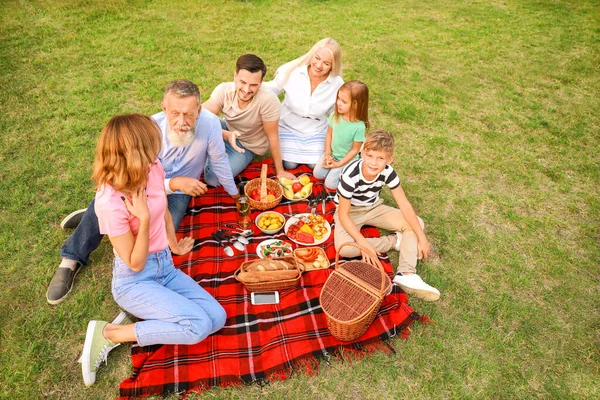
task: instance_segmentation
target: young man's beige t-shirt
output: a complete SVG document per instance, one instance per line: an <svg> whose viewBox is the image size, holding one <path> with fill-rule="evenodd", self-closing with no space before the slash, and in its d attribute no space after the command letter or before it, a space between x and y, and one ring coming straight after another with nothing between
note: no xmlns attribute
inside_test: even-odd
<svg viewBox="0 0 600 400"><path fill-rule="evenodd" d="M247 149L258 155L264 155L269 148L269 143L263 127L263 121L278 121L280 113L280 102L276 95L270 91L261 87L248 105L243 109L239 108L234 82L225 82L218 85L211 94L211 99L215 101L218 105L230 131L237 131L241 134L238 140Z"/></svg>

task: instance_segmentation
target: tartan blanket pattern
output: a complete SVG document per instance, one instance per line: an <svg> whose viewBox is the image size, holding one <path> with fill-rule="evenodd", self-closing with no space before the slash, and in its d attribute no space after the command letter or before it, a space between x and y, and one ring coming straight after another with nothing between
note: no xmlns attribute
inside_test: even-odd
<svg viewBox="0 0 600 400"><path fill-rule="evenodd" d="M383 341L397 334L407 336L409 324L421 317L408 306L406 294L395 287L392 293L385 298L376 319L364 335L354 342L341 342L333 337L327 329L326 318L319 304L319 294L333 268L305 273L296 288L280 291L280 304L255 306L250 303L250 293L234 277L234 273L242 262L257 258L256 247L262 240L273 238L288 240L282 231L272 236L265 235L254 225L254 234L244 252L236 250L233 257L226 257L221 246L212 239L211 234L227 223L236 224L236 209L233 199L221 188L209 190L205 195L191 200L187 212L177 233L178 237L191 236L196 240L192 252L182 256L174 256L175 265L193 278L218 300L228 313L225 327L196 345L160 345L141 347L136 345L132 347L133 374L120 384L120 395L123 399L143 397L155 394L178 393L207 390L215 386L225 386L287 378L298 369L313 373L318 367L318 359L327 362L331 356L340 356L346 351L363 354L379 349L394 352L390 345ZM306 212L307 201L291 202L284 198L274 210L287 215ZM261 163L270 163L269 176L275 175L270 160L252 163L237 179L245 181L259 176ZM332 236L322 246L333 265L336 255ZM325 216L333 228L334 202L327 201ZM392 275L394 269L386 256L381 259L387 273ZM376 236L380 233L374 228L368 227L362 231L367 236ZM295 173L310 172L306 167L300 167ZM252 216L256 217L258 211L253 211Z"/></svg>

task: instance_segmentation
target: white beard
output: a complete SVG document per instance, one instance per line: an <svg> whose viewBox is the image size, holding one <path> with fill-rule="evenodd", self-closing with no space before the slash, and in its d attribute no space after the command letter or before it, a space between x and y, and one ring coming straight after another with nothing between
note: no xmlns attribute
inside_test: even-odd
<svg viewBox="0 0 600 400"><path fill-rule="evenodd" d="M181 128L186 131L185 133L179 134L171 127L168 128L167 136L170 142L176 147L183 147L187 146L192 143L195 136L195 130L193 127L185 126Z"/></svg>

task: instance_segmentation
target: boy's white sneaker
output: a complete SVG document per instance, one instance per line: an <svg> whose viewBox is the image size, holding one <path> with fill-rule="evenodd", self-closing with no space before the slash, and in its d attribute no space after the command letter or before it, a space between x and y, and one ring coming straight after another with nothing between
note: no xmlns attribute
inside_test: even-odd
<svg viewBox="0 0 600 400"><path fill-rule="evenodd" d="M407 293L425 301L437 301L440 296L439 290L429 285L422 280L421 277L416 274L403 275L399 273L394 277L393 282L402 288Z"/></svg>
<svg viewBox="0 0 600 400"><path fill-rule="evenodd" d="M402 232L397 231L395 233L397 237L396 243L394 247L394 248L396 251L400 251L400 247L403 235ZM424 229L424 222L421 218L417 216L417 218L422 229Z"/></svg>

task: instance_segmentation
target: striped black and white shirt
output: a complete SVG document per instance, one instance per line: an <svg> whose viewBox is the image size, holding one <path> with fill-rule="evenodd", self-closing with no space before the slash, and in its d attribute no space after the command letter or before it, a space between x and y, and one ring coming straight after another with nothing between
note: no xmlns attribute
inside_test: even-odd
<svg viewBox="0 0 600 400"><path fill-rule="evenodd" d="M392 166L388 164L384 169L374 180L370 181L366 180L361 171L363 160L358 159L348 164L348 165L341 174L334 202L339 203L339 195L351 201L351 206L370 206L375 204L379 198L379 194L385 184L392 190L400 185L400 180Z"/></svg>

